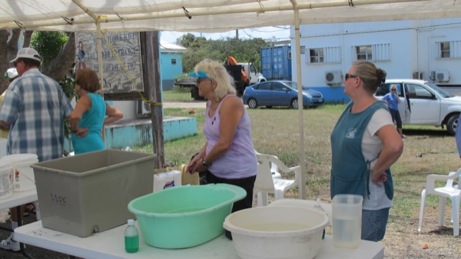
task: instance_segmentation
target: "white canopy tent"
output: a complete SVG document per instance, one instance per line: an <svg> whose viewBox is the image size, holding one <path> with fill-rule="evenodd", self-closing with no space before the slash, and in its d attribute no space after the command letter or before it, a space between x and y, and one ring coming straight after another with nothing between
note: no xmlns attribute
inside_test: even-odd
<svg viewBox="0 0 461 259"><path fill-rule="evenodd" d="M0 0L0 29L19 28L28 30L59 31L79 31L83 32L106 31L145 31L220 32L244 28L281 25L294 25L295 53L300 53L300 45L299 24L308 24L389 20L444 18L461 16L461 4L459 0L289 0L134 0ZM304 155L304 139L302 99L300 90L299 99L300 162L303 173L305 168ZM302 83L300 59L297 59L297 81ZM300 191L301 198L305 198L305 184ZM305 173L301 179L305 183Z"/></svg>
<svg viewBox="0 0 461 259"><path fill-rule="evenodd" d="M279 25L293 25L293 10L299 10L299 21L304 24L411 19L423 19L443 17L459 17L461 13L461 3L456 0L290 0L141 0L0 0L0 28L23 28L31 30L96 31L95 23L100 22L102 30L115 31L181 31L220 32L243 28Z"/></svg>

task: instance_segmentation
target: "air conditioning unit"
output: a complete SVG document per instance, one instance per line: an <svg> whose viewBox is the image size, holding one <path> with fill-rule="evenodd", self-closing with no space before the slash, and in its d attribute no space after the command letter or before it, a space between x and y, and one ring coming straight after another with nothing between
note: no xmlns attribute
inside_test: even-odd
<svg viewBox="0 0 461 259"><path fill-rule="evenodd" d="M136 101L136 105L137 117L146 117L150 116L151 111L150 110L150 105L148 103L141 101Z"/></svg>
<svg viewBox="0 0 461 259"><path fill-rule="evenodd" d="M448 82L450 78L449 73L448 71L436 71L436 78L435 78L437 82Z"/></svg>
<svg viewBox="0 0 461 259"><path fill-rule="evenodd" d="M424 75L423 72L416 71L418 72L413 72L413 79L419 79L423 80L424 79Z"/></svg>
<svg viewBox="0 0 461 259"><path fill-rule="evenodd" d="M339 86L343 81L342 72L340 71L330 71L325 73L325 79L326 83L330 86Z"/></svg>

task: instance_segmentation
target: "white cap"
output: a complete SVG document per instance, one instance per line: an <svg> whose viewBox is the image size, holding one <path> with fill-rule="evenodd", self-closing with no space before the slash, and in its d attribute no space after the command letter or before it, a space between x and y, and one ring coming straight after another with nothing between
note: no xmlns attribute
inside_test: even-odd
<svg viewBox="0 0 461 259"><path fill-rule="evenodd" d="M17 72L16 68L10 68L6 71L5 75L5 78L13 79L18 76L18 72Z"/></svg>
<svg viewBox="0 0 461 259"><path fill-rule="evenodd" d="M132 219L128 219L127 222L128 225L134 225L134 220Z"/></svg>
<svg viewBox="0 0 461 259"><path fill-rule="evenodd" d="M10 61L12 63L16 61L21 58L25 59L29 59L37 61L41 63L42 59L38 52L35 49L31 48L23 48L18 51L16 58Z"/></svg>

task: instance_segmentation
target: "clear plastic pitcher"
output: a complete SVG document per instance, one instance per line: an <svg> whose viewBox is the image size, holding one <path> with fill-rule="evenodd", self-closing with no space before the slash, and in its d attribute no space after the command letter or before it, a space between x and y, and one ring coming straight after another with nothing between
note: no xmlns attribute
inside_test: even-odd
<svg viewBox="0 0 461 259"><path fill-rule="evenodd" d="M359 195L341 194L333 196L332 205L333 233L333 242L336 247L343 248L356 248L359 246L361 238L362 205L363 197Z"/></svg>

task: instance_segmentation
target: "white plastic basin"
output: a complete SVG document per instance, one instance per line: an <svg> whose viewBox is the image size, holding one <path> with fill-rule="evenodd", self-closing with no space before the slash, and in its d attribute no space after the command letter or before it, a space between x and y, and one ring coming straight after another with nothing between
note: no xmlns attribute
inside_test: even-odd
<svg viewBox="0 0 461 259"><path fill-rule="evenodd" d="M242 210L231 214L227 216L224 222L224 228L228 230L232 233L234 247L241 258L246 259L289 258L294 258L305 259L314 258L318 253L321 246L323 230L328 223L328 216L318 210L309 208L289 207L268 206L266 207L259 207Z"/></svg>

